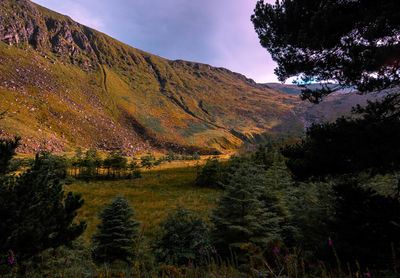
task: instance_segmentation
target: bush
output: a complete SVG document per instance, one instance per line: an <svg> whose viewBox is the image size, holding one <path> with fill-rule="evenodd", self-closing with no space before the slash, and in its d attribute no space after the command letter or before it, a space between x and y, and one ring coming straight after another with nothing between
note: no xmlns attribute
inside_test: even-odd
<svg viewBox="0 0 400 278"><path fill-rule="evenodd" d="M210 239L209 226L201 217L190 211L182 207L179 207L170 213L165 221L161 223L157 241L155 242L154 247L158 261L168 263L182 265L186 265L190 262L198 264L206 258L207 254L211 254L213 249L212 250Z"/></svg>

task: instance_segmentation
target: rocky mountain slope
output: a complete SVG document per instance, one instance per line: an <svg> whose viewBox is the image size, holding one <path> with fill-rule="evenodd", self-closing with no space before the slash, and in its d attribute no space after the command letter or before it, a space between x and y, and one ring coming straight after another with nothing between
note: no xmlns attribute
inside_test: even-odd
<svg viewBox="0 0 400 278"><path fill-rule="evenodd" d="M27 0L1 0L0 8L0 111L7 111L6 118L0 121L0 136L20 135L23 139L20 152L32 152L44 147L58 151L67 151L79 146L86 148L93 147L101 149L120 149L128 153L136 153L151 149L172 149L179 151L223 152L239 148L245 142L254 142L264 134L279 133L301 133L308 122L307 113L311 106L300 101L298 96L257 83L240 74L203 64L179 60L171 61L128 46L104 34L75 22L71 18L51 11Z"/></svg>

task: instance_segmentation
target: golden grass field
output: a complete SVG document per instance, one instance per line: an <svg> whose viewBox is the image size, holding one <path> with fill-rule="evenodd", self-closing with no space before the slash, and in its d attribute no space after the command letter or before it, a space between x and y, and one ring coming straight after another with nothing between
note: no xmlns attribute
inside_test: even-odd
<svg viewBox="0 0 400 278"><path fill-rule="evenodd" d="M73 184L64 187L64 191L70 191L81 194L86 203L83 206L79 211L78 218L87 222L87 228L83 235L84 239L88 241L97 230L96 226L99 222L98 215L106 204L110 202L116 195L121 194L128 198L132 206L136 212L136 219L141 223L146 225L145 232L146 236L153 237L156 235L157 225L164 220L170 210L180 205L190 209L198 211L202 216L207 217L215 205L215 202L221 192L217 190L205 188L200 188L193 185L195 179L197 175L197 171L196 167L181 167L179 168L175 167L148 171L144 171L141 179L131 180L109 181L100 181L88 182L78 181ZM167 167L168 163L162 166ZM175 164L182 163L177 161Z"/></svg>

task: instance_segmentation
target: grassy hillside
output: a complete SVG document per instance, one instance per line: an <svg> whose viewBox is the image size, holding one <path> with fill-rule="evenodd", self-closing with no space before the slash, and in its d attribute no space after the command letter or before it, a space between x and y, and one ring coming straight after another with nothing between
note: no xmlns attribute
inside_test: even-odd
<svg viewBox="0 0 400 278"><path fill-rule="evenodd" d="M180 60L172 61L133 48L97 31L75 22L68 17L54 12L28 1L4 0L0 4L0 111L8 110L7 117L0 122L0 135L5 136L19 135L23 138L20 152L33 152L43 148L59 151L69 151L78 146L86 148L93 147L100 149L120 149L128 153L139 153L150 148L162 150L169 149L185 152L197 150L207 154L214 151L227 152L238 149L246 142L255 142L266 134L277 133L287 133L298 134L302 132L307 121L304 113L309 105L302 103L297 96L269 86L258 84L242 75L223 68L216 68L208 65Z"/></svg>
<svg viewBox="0 0 400 278"><path fill-rule="evenodd" d="M1 124L1 134L6 135L21 135L23 139L22 151L37 151L46 141L46 146L58 150L68 150L75 146L94 147L108 149L121 147L124 151L139 152L150 147L159 148L186 148L229 150L242 146L244 138L269 131L287 121L298 121L291 110L298 102L297 98L264 88L243 76L225 69L212 67L208 65L178 60L172 61L135 49L101 33L72 21L69 17L61 15L27 1L6 0L1 2L0 57L0 90L2 99L0 109L8 111L8 117Z"/></svg>

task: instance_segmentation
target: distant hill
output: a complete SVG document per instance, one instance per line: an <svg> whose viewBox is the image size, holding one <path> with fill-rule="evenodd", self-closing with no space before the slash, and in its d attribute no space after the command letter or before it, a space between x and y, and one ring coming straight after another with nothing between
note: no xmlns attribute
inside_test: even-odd
<svg viewBox="0 0 400 278"><path fill-rule="evenodd" d="M258 84L238 73L204 64L179 60L171 61L131 47L97 31L75 22L67 16L59 14L26 0L1 0L0 8L0 111L7 110L7 117L0 121L0 136L20 135L23 139L20 152L34 152L44 147L58 151L68 151L80 146L85 148L120 149L128 153L142 152L149 149L172 150L185 152L198 151L205 153L226 152L240 148L244 142L255 142L266 134L276 134L281 133L300 134L313 118L324 118L326 113L300 100L294 86L284 85ZM333 105L322 110L336 110L331 114L346 112L350 103L357 100L345 98L339 100L335 99ZM343 100L345 109L338 108Z"/></svg>

